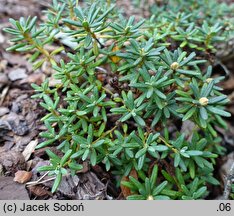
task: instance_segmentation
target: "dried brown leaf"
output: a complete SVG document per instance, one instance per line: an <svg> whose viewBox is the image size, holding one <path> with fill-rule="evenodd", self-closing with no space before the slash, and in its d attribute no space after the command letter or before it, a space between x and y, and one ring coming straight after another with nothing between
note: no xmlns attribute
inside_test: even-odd
<svg viewBox="0 0 234 216"><path fill-rule="evenodd" d="M132 169L129 175L129 176L124 176L121 181L129 181L129 177L130 176L134 177L134 178L138 179L138 175L135 169ZM122 193L125 198L131 195L131 192L129 188L122 185L121 184L121 189Z"/></svg>
<svg viewBox="0 0 234 216"><path fill-rule="evenodd" d="M31 179L32 175L32 172L28 172L23 170L20 170L15 173L14 181L18 182L19 183L23 184L27 182Z"/></svg>

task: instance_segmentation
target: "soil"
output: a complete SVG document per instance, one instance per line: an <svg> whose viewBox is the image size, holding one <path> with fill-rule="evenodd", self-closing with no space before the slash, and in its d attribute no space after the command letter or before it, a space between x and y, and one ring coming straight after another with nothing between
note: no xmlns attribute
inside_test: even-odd
<svg viewBox="0 0 234 216"><path fill-rule="evenodd" d="M32 83L41 84L46 78L51 76L50 71L45 67L33 73L32 67L27 61L27 55L23 55L18 53L6 52L5 49L10 45L9 36L2 31L2 29L9 26L8 18L18 19L22 16L38 16L39 19L43 19L43 13L40 12L46 8L47 1L27 0L0 0L0 199L122 199L121 193L112 182L111 177L108 173L104 172L101 166L89 167L87 163L84 163L84 168L81 173L75 176L64 176L61 184L57 192L53 194L50 191L53 183L53 179L45 173L38 173L36 169L41 166L49 164L48 158L45 153L46 148L35 150L35 146L42 141L38 133L46 129L40 120L44 116L45 112L39 105L38 100L32 99L33 91L30 85ZM232 58L222 62L227 68L228 73L225 80L222 84L224 91L229 97L231 101L228 105L227 110L233 114L231 118L227 119L228 127L228 131L217 129L222 139L222 145L227 148L227 154L218 160L216 168L217 172L216 177L223 182L221 186L212 188L212 192L207 199L217 199L223 194L224 182L223 176L226 176L230 167L234 160L234 73L234 62ZM127 17L131 14L149 16L140 8L137 9L130 5L130 1L117 1L117 4L127 8ZM215 69L216 73L225 73L221 66L217 65ZM56 152L56 147L47 147Z"/></svg>

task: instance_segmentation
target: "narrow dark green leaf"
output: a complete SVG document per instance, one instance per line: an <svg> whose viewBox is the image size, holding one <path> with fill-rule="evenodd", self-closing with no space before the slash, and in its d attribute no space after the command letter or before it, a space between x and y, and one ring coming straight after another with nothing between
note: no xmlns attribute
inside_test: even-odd
<svg viewBox="0 0 234 216"><path fill-rule="evenodd" d="M203 107L200 107L199 109L200 117L205 120L209 119L208 118L207 110Z"/></svg>
<svg viewBox="0 0 234 216"><path fill-rule="evenodd" d="M211 112L218 115L226 117L230 117L232 115L230 113L218 108L210 106L207 106L207 109Z"/></svg>
<svg viewBox="0 0 234 216"><path fill-rule="evenodd" d="M153 190L153 196L155 196L159 194L160 194L161 191L165 188L168 183L169 182L165 181L163 182L159 185Z"/></svg>
<svg viewBox="0 0 234 216"><path fill-rule="evenodd" d="M57 175L52 188L51 192L54 193L56 191L60 184L62 179L62 174L60 171Z"/></svg>
<svg viewBox="0 0 234 216"><path fill-rule="evenodd" d="M158 167L156 164L153 168L152 173L150 177L150 181L151 187L152 189L155 185L158 173Z"/></svg>
<svg viewBox="0 0 234 216"><path fill-rule="evenodd" d="M60 163L61 166L63 166L68 160L72 153L72 149L69 149L64 155L61 160Z"/></svg>
<svg viewBox="0 0 234 216"><path fill-rule="evenodd" d="M174 163L174 167L177 167L179 165L181 158L179 153L177 153L175 154Z"/></svg>
<svg viewBox="0 0 234 216"><path fill-rule="evenodd" d="M136 153L135 158L138 158L145 154L147 150L147 148L143 148L141 149Z"/></svg>

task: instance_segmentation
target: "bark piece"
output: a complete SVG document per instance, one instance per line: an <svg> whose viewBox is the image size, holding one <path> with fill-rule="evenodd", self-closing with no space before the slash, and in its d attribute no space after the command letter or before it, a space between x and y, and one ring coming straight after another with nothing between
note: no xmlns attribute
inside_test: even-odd
<svg viewBox="0 0 234 216"><path fill-rule="evenodd" d="M77 188L76 199L87 200L102 200L107 199L106 188L106 187L97 177L93 172L86 172L88 173L80 174L79 177L80 180Z"/></svg>
<svg viewBox="0 0 234 216"><path fill-rule="evenodd" d="M25 161L23 155L19 152L11 150L12 151L6 151L2 148L0 148L0 163L3 167L8 173L10 175L12 175L19 170L24 170L25 168Z"/></svg>

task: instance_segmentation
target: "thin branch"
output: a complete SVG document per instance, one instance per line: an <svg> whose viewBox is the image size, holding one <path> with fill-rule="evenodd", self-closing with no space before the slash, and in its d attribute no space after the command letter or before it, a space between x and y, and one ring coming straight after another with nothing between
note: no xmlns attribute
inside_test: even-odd
<svg viewBox="0 0 234 216"><path fill-rule="evenodd" d="M45 183L56 179L56 175L55 177L52 177L48 179L44 180L40 182L34 182L30 185L36 185Z"/></svg>
<svg viewBox="0 0 234 216"><path fill-rule="evenodd" d="M48 170L45 174L36 181L32 181L25 184L28 185L40 183L41 180L47 175L48 175L49 171Z"/></svg>

